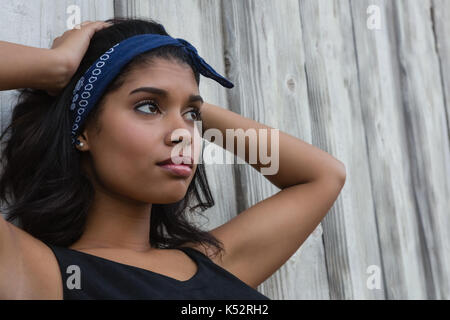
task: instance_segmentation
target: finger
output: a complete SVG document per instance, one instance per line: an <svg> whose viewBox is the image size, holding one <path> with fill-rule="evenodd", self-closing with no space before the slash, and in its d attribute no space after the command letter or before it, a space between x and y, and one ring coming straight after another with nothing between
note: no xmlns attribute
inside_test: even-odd
<svg viewBox="0 0 450 320"><path fill-rule="evenodd" d="M95 22L91 25L94 26L110 26L114 24L112 22L98 21L96 22Z"/></svg>
<svg viewBox="0 0 450 320"><path fill-rule="evenodd" d="M89 27L91 27L96 25L107 24L111 22L99 21L90 21L90 22L85 25L89 25Z"/></svg>
<svg viewBox="0 0 450 320"><path fill-rule="evenodd" d="M96 32L102 29L109 27L113 25L114 24L110 22L106 22L100 21L92 24L87 27L94 29L94 32Z"/></svg>
<svg viewBox="0 0 450 320"><path fill-rule="evenodd" d="M113 23L112 22L96 21L97 22L90 21L86 21L81 24L75 26L73 29L78 29L78 30L82 29L84 30L88 29L90 30L92 28L94 32L94 33L102 29L113 25Z"/></svg>
<svg viewBox="0 0 450 320"><path fill-rule="evenodd" d="M89 25L93 23L92 21L88 20L89 21L85 21L80 24L77 24L76 27L75 25L73 29L82 29L80 28L88 25Z"/></svg>

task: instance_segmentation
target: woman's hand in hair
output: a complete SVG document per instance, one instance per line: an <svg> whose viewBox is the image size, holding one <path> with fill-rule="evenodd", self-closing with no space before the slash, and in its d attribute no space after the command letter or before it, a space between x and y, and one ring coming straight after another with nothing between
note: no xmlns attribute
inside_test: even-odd
<svg viewBox="0 0 450 320"><path fill-rule="evenodd" d="M93 22L91 21L86 21L76 26L72 29L65 32L60 36L54 39L51 49L52 53L57 61L62 61L66 66L66 73L64 79L57 79L57 80L52 87L46 88L46 92L53 96L56 95L67 85L79 66L81 61L85 54L89 46L91 39L96 32L112 25L112 23L100 21Z"/></svg>

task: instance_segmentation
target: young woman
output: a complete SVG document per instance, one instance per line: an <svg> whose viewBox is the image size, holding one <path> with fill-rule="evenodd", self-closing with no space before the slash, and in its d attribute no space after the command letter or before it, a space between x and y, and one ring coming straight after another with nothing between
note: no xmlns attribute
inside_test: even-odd
<svg viewBox="0 0 450 320"><path fill-rule="evenodd" d="M301 140L280 131L276 144L279 154L279 170L265 177L282 191L249 208L217 228L206 232L189 222L188 214L198 208L204 210L214 205L203 166L198 159L198 149L192 138L198 132L194 123L201 120L203 131L214 128L226 135L225 129L273 129L255 121L204 101L199 95L199 60L194 60L194 49L185 50L180 46L165 45L137 55L117 72L83 123L74 132L74 113L85 109L76 106L80 94L87 98L91 87L85 75L91 70L92 83L96 80L94 66L106 68L99 57L107 60L118 44L138 35L168 35L163 26L151 20L131 19L112 19L105 22L87 22L56 39L50 50L0 42L0 90L22 88L18 103L14 106L11 123L1 137L10 129L10 135L2 152L3 170L0 180L0 198L11 205L3 212L8 219L0 219L0 299L269 299L255 289L279 269L299 248L328 212L345 184L345 166L327 153ZM196 158L177 166L162 166L161 162L171 159L174 149L185 142ZM260 172L265 166L258 157L256 164L248 162L249 144L246 143L245 160ZM175 129L184 129L185 134L174 137ZM17 219L19 227L10 222ZM99 78L97 86L104 84Z"/></svg>

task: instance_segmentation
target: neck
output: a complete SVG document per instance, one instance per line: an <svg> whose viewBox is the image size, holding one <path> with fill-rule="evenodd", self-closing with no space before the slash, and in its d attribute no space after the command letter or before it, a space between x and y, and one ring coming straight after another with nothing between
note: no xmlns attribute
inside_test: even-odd
<svg viewBox="0 0 450 320"><path fill-rule="evenodd" d="M97 190L94 202L88 214L85 231L81 237L72 247L81 248L95 247L129 249L135 251L146 251L151 249L150 240L150 214L152 205L147 203L138 203L106 193L99 192Z"/></svg>

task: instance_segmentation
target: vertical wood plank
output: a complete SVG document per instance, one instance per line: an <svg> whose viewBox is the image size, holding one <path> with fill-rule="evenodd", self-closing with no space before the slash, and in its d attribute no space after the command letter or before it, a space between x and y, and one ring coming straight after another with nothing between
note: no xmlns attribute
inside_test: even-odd
<svg viewBox="0 0 450 320"><path fill-rule="evenodd" d="M421 245L418 237L420 225L416 219L416 210L407 163L409 162L401 95L401 85L398 76L398 66L395 51L394 20L387 14L393 10L386 1L367 1L351 1L359 77L360 95L362 102L362 113L368 149L373 198L378 227L378 237L383 257L384 288L387 299L422 299L426 297L425 269L422 265ZM379 10L380 30L368 28L367 21L374 12L369 9L374 7Z"/></svg>
<svg viewBox="0 0 450 320"><path fill-rule="evenodd" d="M444 95L444 100L446 111L446 117L448 132L448 138L450 141L450 41L449 37L450 33L450 1L444 0L433 0L431 4L431 17L433 26L436 50L439 58L441 79Z"/></svg>
<svg viewBox="0 0 450 320"><path fill-rule="evenodd" d="M408 149L410 172L417 215L416 219L419 227L419 234L400 234L404 239L406 250L420 240L422 248L422 262L427 271L427 290L428 298L435 299L448 299L450 294L450 252L449 248L450 240L450 218L449 214L450 200L450 149L448 135L448 130L439 62L433 29L431 1L401 1L392 2L395 15L395 31L399 62L402 98ZM405 269L411 266L405 262Z"/></svg>
<svg viewBox="0 0 450 320"><path fill-rule="evenodd" d="M368 268L373 265L381 267L381 260L377 238L377 230L371 194L371 183L362 111L361 107L364 102L359 94L358 73L356 59L350 6L348 1L310 0L299 1L303 33L307 79L311 115L313 143L341 160L347 167L347 180L339 198L323 221L326 259L331 299L384 299L384 290L370 290L367 286Z"/></svg>
<svg viewBox="0 0 450 320"><path fill-rule="evenodd" d="M229 76L236 80L236 90L229 92L230 107L233 111L310 142L311 138L311 125L305 69L305 59L303 48L298 1L222 1L227 57L229 64ZM310 235L299 250L276 272L261 285L263 292L274 299L329 299L328 284L322 238L322 226L319 224L315 231ZM243 189L239 207L243 210L280 191L259 173L248 165L236 165L237 181Z"/></svg>

